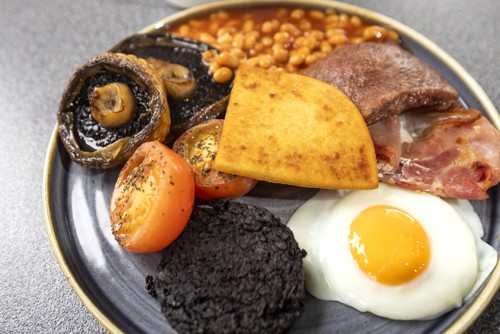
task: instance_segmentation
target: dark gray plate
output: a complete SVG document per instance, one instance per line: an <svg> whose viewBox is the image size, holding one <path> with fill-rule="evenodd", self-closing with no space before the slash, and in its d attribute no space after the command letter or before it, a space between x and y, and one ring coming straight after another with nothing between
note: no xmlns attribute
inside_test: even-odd
<svg viewBox="0 0 500 334"><path fill-rule="evenodd" d="M111 232L108 214L109 200L119 169L99 170L84 168L71 162L55 131L48 149L44 174L44 205L48 234L55 254L69 282L84 304L103 326L112 332L142 333L173 332L161 313L157 302L149 296L145 288L145 276L153 273L160 259L160 253L148 254L136 254L125 251L116 243ZM498 289L500 282L500 270L498 266L481 291L460 308L431 321L394 321L360 312L336 302L323 302L308 295L305 311L292 328L291 333L425 333L460 332L467 328L479 315ZM499 115L484 92L462 67L430 41L403 25L384 16L356 7L344 4L319 0L304 2L279 1L279 4L307 7L334 8L339 11L358 15L377 24L390 27L398 31L407 47L420 58L434 66L459 92L465 105L481 110L499 127ZM265 206L286 221L299 204L314 194L316 190L260 183L243 201ZM500 188L496 187L490 191L490 199L473 203L485 227L485 240L496 249L500 249L500 241L496 237L500 231L500 218L497 212ZM141 32L148 32L159 26L176 23L194 15L204 14L221 8L232 9L250 5L237 1L228 1L189 9L146 28ZM263 5L277 4L277 2L257 1Z"/></svg>

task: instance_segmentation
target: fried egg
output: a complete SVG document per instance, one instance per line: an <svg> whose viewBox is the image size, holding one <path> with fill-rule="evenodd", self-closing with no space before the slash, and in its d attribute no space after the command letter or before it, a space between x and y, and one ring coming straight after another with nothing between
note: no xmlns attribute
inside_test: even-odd
<svg viewBox="0 0 500 334"><path fill-rule="evenodd" d="M300 247L307 251L304 263L307 290L316 298L340 302L364 312L369 312L383 317L400 320L431 319L459 306L474 293L492 271L497 261L497 253L495 249L480 239L484 234L481 222L470 203L463 200L445 200L429 194L420 193L381 183L377 189L346 192L331 190L321 190L294 213L288 223Z"/></svg>

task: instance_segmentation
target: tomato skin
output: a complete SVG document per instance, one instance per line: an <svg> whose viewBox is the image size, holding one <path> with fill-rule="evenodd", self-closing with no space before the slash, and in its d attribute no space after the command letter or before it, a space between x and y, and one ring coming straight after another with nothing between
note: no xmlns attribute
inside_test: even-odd
<svg viewBox="0 0 500 334"><path fill-rule="evenodd" d="M194 179L190 167L180 156L163 144L157 141L144 143L136 150L123 167L119 175L111 198L110 215L112 230L116 239L123 248L135 252L152 252L161 250L170 244L180 235L188 221L194 205Z"/></svg>
<svg viewBox="0 0 500 334"><path fill-rule="evenodd" d="M201 199L208 200L220 198L237 198L243 196L255 187L258 181L254 179L246 177L236 176L235 178L227 180L228 173L223 173L227 176L220 176L217 178L218 180L211 184L201 184L203 185L196 184L196 196ZM226 177L226 181L222 182L221 180ZM216 172L221 173L223 172Z"/></svg>
<svg viewBox="0 0 500 334"><path fill-rule="evenodd" d="M190 166L193 172L195 179L195 190L196 197L206 200L221 198L235 198L243 196L254 188L258 181L254 179L235 175L213 170L212 166L216 156L223 124L223 120L219 119L214 119L199 124L189 129L176 140L173 146L173 150L179 154Z"/></svg>

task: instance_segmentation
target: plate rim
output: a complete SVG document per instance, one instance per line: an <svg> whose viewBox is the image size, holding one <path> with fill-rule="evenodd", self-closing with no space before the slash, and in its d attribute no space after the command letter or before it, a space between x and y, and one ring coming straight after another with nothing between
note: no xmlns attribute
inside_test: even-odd
<svg viewBox="0 0 500 334"><path fill-rule="evenodd" d="M162 27L178 23L192 17L199 16L218 10L229 10L254 6L275 6L288 7L292 6L333 8L342 12L359 15L364 18L394 29L415 41L446 65L465 85L479 102L487 115L496 128L500 130L500 115L491 100L483 89L473 77L450 55L429 39L415 30L396 20L374 11L357 6L336 1L320 0L224 0L196 6L182 10L157 21L138 31L137 34L144 34ZM58 146L58 128L56 123L51 135L45 158L42 186L44 219L50 245L61 270L75 293L83 304L99 323L110 333L124 333L122 329L105 315L86 293L75 277L67 263L57 236L52 208L51 191L50 187L54 163ZM447 334L461 333L473 324L485 309L500 289L500 259L496 265L485 285L469 308L459 316L451 326L446 329Z"/></svg>

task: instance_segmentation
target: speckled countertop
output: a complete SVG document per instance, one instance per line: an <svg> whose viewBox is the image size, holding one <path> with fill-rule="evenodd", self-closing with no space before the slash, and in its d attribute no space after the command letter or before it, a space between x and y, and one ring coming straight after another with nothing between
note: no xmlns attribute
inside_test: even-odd
<svg viewBox="0 0 500 334"><path fill-rule="evenodd" d="M0 140L2 144L0 164L0 237L0 333L97 333L106 332L87 310L71 288L60 269L51 249L45 227L42 203L42 172L47 147L55 122L56 109L63 89L74 69L93 55L101 53L121 39L162 18L179 10L160 0L85 0L75 1L53 0L0 0ZM498 109L500 106L500 21L498 17L500 2L494 0L470 1L466 0L414 1L384 0L352 0L347 2L368 8L393 18L424 34L456 59L482 86ZM500 333L500 298L498 294L481 318L469 329L467 333Z"/></svg>

